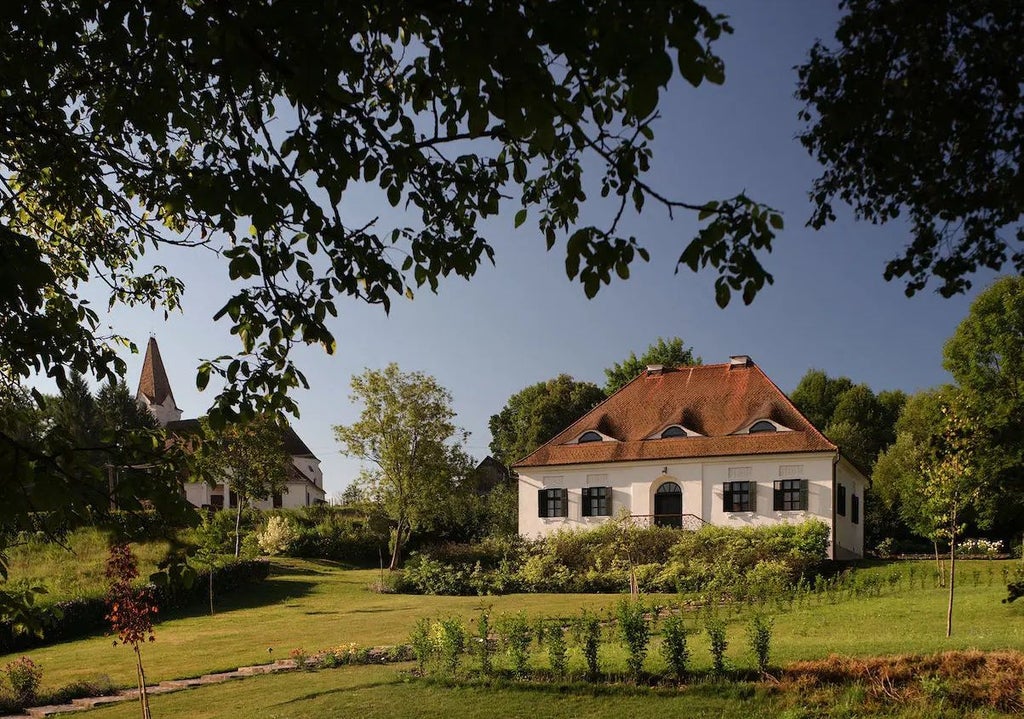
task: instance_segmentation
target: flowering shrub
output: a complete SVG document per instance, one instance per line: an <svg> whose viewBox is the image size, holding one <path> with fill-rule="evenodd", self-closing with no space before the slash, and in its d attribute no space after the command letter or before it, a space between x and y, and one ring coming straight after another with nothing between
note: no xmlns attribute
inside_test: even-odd
<svg viewBox="0 0 1024 719"><path fill-rule="evenodd" d="M35 701L42 677L42 668L25 655L5 665L4 671L8 681L14 693L16 702L23 707L32 705Z"/></svg>
<svg viewBox="0 0 1024 719"><path fill-rule="evenodd" d="M993 558L1003 552L1003 545L1002 541L982 539L965 539L957 545L957 551L963 556Z"/></svg>
<svg viewBox="0 0 1024 719"><path fill-rule="evenodd" d="M286 553L297 536L297 532L290 521L284 517L277 514L269 518L265 528L256 534L256 541L260 551L265 554L273 556Z"/></svg>
<svg viewBox="0 0 1024 719"><path fill-rule="evenodd" d="M303 648L299 647L291 650L290 655L291 659L295 662L295 667L298 669L303 669L308 667L309 655Z"/></svg>

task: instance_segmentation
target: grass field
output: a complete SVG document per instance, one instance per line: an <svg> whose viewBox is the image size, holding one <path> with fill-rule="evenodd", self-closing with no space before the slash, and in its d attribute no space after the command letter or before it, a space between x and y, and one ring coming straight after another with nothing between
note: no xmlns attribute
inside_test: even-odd
<svg viewBox="0 0 1024 719"><path fill-rule="evenodd" d="M109 543L107 535L93 528L84 528L71 532L61 545L41 540L14 545L8 551L9 574L12 580L24 581L34 586L43 586L48 592L39 599L41 603L48 604L79 597L100 597L105 593L107 581L104 575ZM131 544L139 563L140 575L144 577L155 571L157 564L167 556L169 544L166 540Z"/></svg>
<svg viewBox="0 0 1024 719"><path fill-rule="evenodd" d="M418 618L457 615L472 619L481 609L490 608L493 613L524 611L533 616L574 616L584 607L602 611L613 607L620 595L514 595L502 597L428 597L377 594L368 589L378 572L342 570L329 563L276 559L271 577L257 589L245 595L227 598L214 617L199 613L165 617L156 629L157 641L145 647L144 657L149 678L154 681L187 677L285 657L296 646L311 651L353 641L362 646L403 642ZM775 613L773 661L779 663L837 653L855 655L934 652L952 648L1017 649L1024 647L1024 604L1001 605L1005 590L995 572L999 562L962 562L953 638L944 638L945 590L898 587L879 597L845 598ZM44 666L44 686L55 686L103 672L127 687L135 679L130 649L111 646L111 638L102 636L32 650L29 655ZM747 617L742 613L732 616L730 657L738 666L750 666L742 630ZM706 667L711 661L700 636L693 638L695 666ZM668 605L676 597L656 594L646 600ZM887 566L861 570L865 572L891 572ZM927 563L920 563L921 575L930 570ZM14 656L0 657L1 666ZM606 659L617 662L614 650Z"/></svg>

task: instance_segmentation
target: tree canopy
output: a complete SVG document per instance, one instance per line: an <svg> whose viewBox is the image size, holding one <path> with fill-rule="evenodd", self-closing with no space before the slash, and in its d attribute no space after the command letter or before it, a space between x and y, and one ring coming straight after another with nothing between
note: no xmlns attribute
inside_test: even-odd
<svg viewBox="0 0 1024 719"><path fill-rule="evenodd" d="M614 1L523 2L373 3L121 3L77 0L4 5L0 12L0 238L0 368L7 382L41 371L63 381L65 366L103 378L124 369L113 350L120 338L99 337L99 317L75 290L85 281L106 282L111 303L175 310L184 287L173 271L142 256L149 249L175 245L221 258L231 289L219 313L240 341L240 353L203 362L196 379L203 388L214 374L227 380L211 412L212 422L242 409L296 409L286 392L306 382L289 351L299 343L336 347L329 323L342 296L382 305L450 275L469 277L494 255L483 220L502 214L517 226L530 222L549 248L564 241L566 271L590 297L648 251L619 228L622 216L652 202L668 210L698 213L704 227L682 249L679 266L717 270L716 298L724 306L735 291L748 303L771 277L758 260L783 224L780 215L743 195L721 198L669 198L647 183L659 98L676 71L692 85L724 82L724 64L714 51L715 41L732 30L726 18L691 0L651 4ZM380 193L397 211L387 217L360 218L343 201L355 189ZM585 199L601 194L613 203L610 221L587 219Z"/></svg>
<svg viewBox="0 0 1024 719"><path fill-rule="evenodd" d="M1020 491L1024 488L1024 343L1024 277L1014 276L998 279L976 297L966 318L960 323L944 349L944 366L952 374L968 403L976 409L971 416L976 425L976 458L986 489L981 503L984 517L1001 528L1019 530L1024 527L1019 518L1024 506Z"/></svg>
<svg viewBox="0 0 1024 719"><path fill-rule="evenodd" d="M360 480L368 489L371 496L382 505L392 524L391 570L398 569L404 544L414 532L440 522L449 514L449 508L472 468L472 462L462 446L468 434L455 426L451 394L432 377L419 372L404 373L394 362L382 370L369 369L351 379L352 401L363 405L359 418L354 424L334 426L334 432L345 453L364 462Z"/></svg>
<svg viewBox="0 0 1024 719"><path fill-rule="evenodd" d="M1005 0L842 0L844 12L833 43L817 42L799 71L798 96L806 105L799 115L806 125L800 141L825 168L810 192L815 207L809 224L819 229L836 218L833 202L838 199L852 206L856 217L880 224L904 215L909 219L911 236L902 255L887 262L885 279L903 278L908 296L924 288L933 276L939 280L938 291L945 297L971 288L970 275L980 268L1000 269L1005 265L1024 273L1024 195L1021 191L1021 160L1024 144L1020 77L1024 77L1024 4Z"/></svg>
<svg viewBox="0 0 1024 719"><path fill-rule="evenodd" d="M489 426L492 437L490 445L491 454L501 463L510 464L525 457L606 398L604 392L594 383L577 381L567 374L562 374L554 378L528 386L511 396L499 413L490 417Z"/></svg>
<svg viewBox="0 0 1024 719"><path fill-rule="evenodd" d="M615 363L609 368L605 369L606 381L604 392L609 396L640 374L649 365L661 365L672 367L703 364L701 358L693 354L693 348L685 346L682 338L676 337L669 340L659 337L656 342L651 344L640 358L633 352L620 363Z"/></svg>
<svg viewBox="0 0 1024 719"><path fill-rule="evenodd" d="M200 423L202 432L192 466L195 477L211 483L223 483L235 497L235 557L239 555L241 547L241 518L244 508L255 501L268 499L285 491L291 459L284 446L283 429L275 416L263 414L243 423L234 423L219 429L212 428L208 418L203 418ZM179 441L188 441L187 437Z"/></svg>

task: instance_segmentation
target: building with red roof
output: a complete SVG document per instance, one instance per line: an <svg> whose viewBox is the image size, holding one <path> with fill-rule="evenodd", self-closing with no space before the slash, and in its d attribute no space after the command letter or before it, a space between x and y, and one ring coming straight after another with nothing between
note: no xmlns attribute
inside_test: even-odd
<svg viewBox="0 0 1024 719"><path fill-rule="evenodd" d="M653 366L512 467L519 473L519 533L537 537L561 528L587 527L624 514L641 523L694 528L706 523L734 527L819 519L831 527L830 555L838 560L863 557L864 493L869 481L796 407L748 356L733 356L728 363L676 368Z"/></svg>

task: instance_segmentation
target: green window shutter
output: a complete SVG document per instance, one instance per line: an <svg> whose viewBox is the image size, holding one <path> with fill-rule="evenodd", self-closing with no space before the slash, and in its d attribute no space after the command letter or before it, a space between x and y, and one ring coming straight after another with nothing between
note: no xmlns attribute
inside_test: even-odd
<svg viewBox="0 0 1024 719"><path fill-rule="evenodd" d="M800 480L800 508L803 510L809 510L809 495L808 480Z"/></svg>
<svg viewBox="0 0 1024 719"><path fill-rule="evenodd" d="M568 490L564 488L560 490L561 494L561 517L568 517Z"/></svg>
<svg viewBox="0 0 1024 719"><path fill-rule="evenodd" d="M776 481L774 484L773 493L773 507L775 511L781 511L783 508L783 492L781 488L781 482Z"/></svg>
<svg viewBox="0 0 1024 719"><path fill-rule="evenodd" d="M757 482L748 482L747 484L749 495L749 507L751 512L756 512L757 508Z"/></svg>
<svg viewBox="0 0 1024 719"><path fill-rule="evenodd" d="M611 487L604 487L606 506L605 516L613 516L612 503L613 493Z"/></svg>
<svg viewBox="0 0 1024 719"><path fill-rule="evenodd" d="M581 501L581 516L586 517L592 516L591 507L591 489L587 487L582 488Z"/></svg>
<svg viewBox="0 0 1024 719"><path fill-rule="evenodd" d="M546 490L540 489L538 492L538 517L542 518L547 517L547 501L546 503L547 495Z"/></svg>

